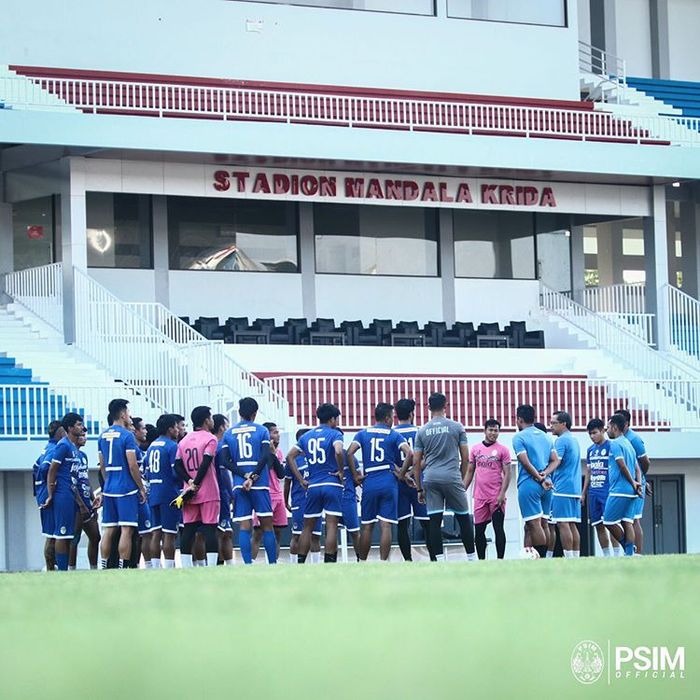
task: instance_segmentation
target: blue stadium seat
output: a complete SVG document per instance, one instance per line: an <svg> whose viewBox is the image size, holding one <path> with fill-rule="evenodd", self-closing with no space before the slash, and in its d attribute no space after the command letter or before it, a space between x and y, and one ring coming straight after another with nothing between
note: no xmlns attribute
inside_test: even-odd
<svg viewBox="0 0 700 700"><path fill-rule="evenodd" d="M631 87L644 92L648 95L667 104L672 107L681 110L683 117L689 117L700 118L700 83L686 81L662 80L647 78L628 77L627 82Z"/></svg>

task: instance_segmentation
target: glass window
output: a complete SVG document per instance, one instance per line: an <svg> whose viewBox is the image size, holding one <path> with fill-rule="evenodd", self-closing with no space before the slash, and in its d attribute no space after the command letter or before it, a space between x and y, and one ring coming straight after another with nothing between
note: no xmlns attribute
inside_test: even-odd
<svg viewBox="0 0 700 700"><path fill-rule="evenodd" d="M583 243L584 255L597 255L598 251L597 228L588 226L583 228Z"/></svg>
<svg viewBox="0 0 700 700"><path fill-rule="evenodd" d="M623 270L623 282L626 284L645 283L646 279L646 274L644 270Z"/></svg>
<svg viewBox="0 0 700 700"><path fill-rule="evenodd" d="M561 27L566 26L566 11L565 0L448 0L448 17L472 19L556 26Z"/></svg>
<svg viewBox="0 0 700 700"><path fill-rule="evenodd" d="M435 15L435 0L377 0L245 0L249 2L255 2L267 4L277 4L307 6L334 9L348 9L408 14Z"/></svg>
<svg viewBox="0 0 700 700"><path fill-rule="evenodd" d="M89 267L141 269L151 269L153 265L152 248L151 200L149 195L93 192L87 192L86 197L87 219L87 258Z"/></svg>
<svg viewBox="0 0 700 700"><path fill-rule="evenodd" d="M623 230L623 238L622 243L623 251L623 255L628 256L644 256L644 242L643 231L644 230L624 227Z"/></svg>
<svg viewBox="0 0 700 700"><path fill-rule="evenodd" d="M455 265L456 277L523 279L535 279L535 243L533 214L525 212L505 212L453 210Z"/></svg>
<svg viewBox="0 0 700 700"><path fill-rule="evenodd" d="M320 273L338 273L376 275L438 276L438 252L437 213L436 209L405 207L336 204L314 204L314 220L316 271Z"/></svg>
<svg viewBox="0 0 700 700"><path fill-rule="evenodd" d="M217 270L271 272L298 272L298 243L297 206L290 202L270 202L258 200L235 200L188 197L168 197L168 220L171 269L190 270Z"/></svg>
<svg viewBox="0 0 700 700"><path fill-rule="evenodd" d="M13 238L13 256L14 270L20 270L54 263L55 217L58 197L49 196L16 203L12 204Z"/></svg>

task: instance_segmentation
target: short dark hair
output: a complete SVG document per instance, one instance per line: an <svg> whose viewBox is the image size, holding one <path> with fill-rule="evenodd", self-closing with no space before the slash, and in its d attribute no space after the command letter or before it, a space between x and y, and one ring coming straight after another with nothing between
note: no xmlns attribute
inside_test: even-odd
<svg viewBox="0 0 700 700"><path fill-rule="evenodd" d="M442 410L445 408L447 401L446 397L443 393L435 392L430 395L428 401L430 411L437 411Z"/></svg>
<svg viewBox="0 0 700 700"><path fill-rule="evenodd" d="M544 424L539 422L536 422L532 425L539 430L544 433L548 433L548 429L547 428Z"/></svg>
<svg viewBox="0 0 700 700"><path fill-rule="evenodd" d="M202 427L204 423L207 419L211 417L211 411L210 407L206 406L197 406L192 410L191 415L191 420L193 428L194 429Z"/></svg>
<svg viewBox="0 0 700 700"><path fill-rule="evenodd" d="M394 408L392 404L384 403L378 403L375 408L374 412L375 420L379 422L385 422L387 418L392 417Z"/></svg>
<svg viewBox="0 0 700 700"><path fill-rule="evenodd" d="M324 403L319 405L316 411L316 415L320 423L327 423L331 420L340 416L340 410L334 404L328 403Z"/></svg>
<svg viewBox="0 0 700 700"><path fill-rule="evenodd" d="M166 435L168 431L176 426L178 421L177 418L178 418L176 414L162 414L157 420L156 424L156 428L158 435L162 436Z"/></svg>
<svg viewBox="0 0 700 700"><path fill-rule="evenodd" d="M484 424L484 429L486 429L490 427L498 427L499 431L500 430L501 426L501 424L499 420L491 418L491 419L486 420Z"/></svg>
<svg viewBox="0 0 700 700"><path fill-rule="evenodd" d="M619 428L620 432L624 432L625 424L626 422L624 416L618 412L609 418L609 423Z"/></svg>
<svg viewBox="0 0 700 700"><path fill-rule="evenodd" d="M245 397L239 400L239 415L245 420L251 420L254 414L256 414L259 408L258 402L253 397Z"/></svg>
<svg viewBox="0 0 700 700"><path fill-rule="evenodd" d="M622 416L627 424L630 424L631 420L631 415L629 411L625 409L619 409L615 411L615 413Z"/></svg>
<svg viewBox="0 0 700 700"><path fill-rule="evenodd" d="M604 431L605 425L603 421L598 418L594 418L588 422L587 427L587 432L590 433L594 430Z"/></svg>
<svg viewBox="0 0 700 700"><path fill-rule="evenodd" d="M180 422L185 421L185 417L179 414L171 414L174 416L176 423Z"/></svg>
<svg viewBox="0 0 700 700"><path fill-rule="evenodd" d="M534 424L535 420L535 411L534 407L530 405L525 404L517 407L516 412L516 417L522 419L526 424L530 425Z"/></svg>
<svg viewBox="0 0 700 700"><path fill-rule="evenodd" d="M125 399L114 399L110 401L108 406L109 418L113 421L118 420L121 413L127 410L128 408L129 401Z"/></svg>
<svg viewBox="0 0 700 700"><path fill-rule="evenodd" d="M47 430L48 435L50 439L54 439L56 432L62 427L62 422L58 420L54 420L49 423Z"/></svg>
<svg viewBox="0 0 700 700"><path fill-rule="evenodd" d="M150 444L156 440L159 434L156 427L152 424L146 424L146 432L145 443L150 446Z"/></svg>
<svg viewBox="0 0 700 700"><path fill-rule="evenodd" d="M212 416L214 425L212 433L216 434L222 426L226 424L228 420L227 416L220 414L215 414Z"/></svg>
<svg viewBox="0 0 700 700"><path fill-rule="evenodd" d="M61 421L62 427L67 431L78 423L83 421L83 417L79 414L74 412L69 412L64 415Z"/></svg>
<svg viewBox="0 0 700 700"><path fill-rule="evenodd" d="M410 416L415 410L416 403L413 399L403 398L398 401L395 405L396 414L399 420L408 420Z"/></svg>
<svg viewBox="0 0 700 700"><path fill-rule="evenodd" d="M270 421L262 423L264 424L262 425L269 430L268 431L272 429L277 427L277 424L273 422L268 422Z"/></svg>
<svg viewBox="0 0 700 700"><path fill-rule="evenodd" d="M566 428L570 430L572 425L572 421L571 417L569 413L564 411L558 411L554 413L554 416L558 422L565 424Z"/></svg>
<svg viewBox="0 0 700 700"><path fill-rule="evenodd" d="M300 438L302 436L310 430L309 428L301 428L296 431L295 439L298 441Z"/></svg>
<svg viewBox="0 0 700 700"><path fill-rule="evenodd" d="M139 429L139 424L143 422L143 418L139 417L132 417L132 423L134 427L134 429Z"/></svg>

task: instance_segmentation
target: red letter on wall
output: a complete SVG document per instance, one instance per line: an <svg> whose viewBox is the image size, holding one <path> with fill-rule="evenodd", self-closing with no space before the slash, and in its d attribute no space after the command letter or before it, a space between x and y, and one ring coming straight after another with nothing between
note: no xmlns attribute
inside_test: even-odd
<svg viewBox="0 0 700 700"><path fill-rule="evenodd" d="M214 182L213 186L216 191L222 192L227 191L230 187L229 175L228 171L222 170L217 170L214 174Z"/></svg>

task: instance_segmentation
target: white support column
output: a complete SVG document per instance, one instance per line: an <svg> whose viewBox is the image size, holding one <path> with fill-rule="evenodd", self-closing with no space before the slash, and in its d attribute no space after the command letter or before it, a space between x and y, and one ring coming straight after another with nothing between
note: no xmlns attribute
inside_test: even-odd
<svg viewBox="0 0 700 700"><path fill-rule="evenodd" d="M644 232L647 312L655 314L655 325L654 332L657 339L657 346L659 350L668 350L670 345L669 310L669 301L666 286L668 282L668 257L667 234L666 199L665 185L655 185L650 188L652 208L652 216L644 218Z"/></svg>
<svg viewBox="0 0 700 700"><path fill-rule="evenodd" d="M456 320L455 266L454 249L453 211L447 209L439 209L439 241L440 271L442 287L442 303L443 319L450 327Z"/></svg>
<svg viewBox="0 0 700 700"><path fill-rule="evenodd" d="M680 201L680 220L682 253L681 266L683 274L683 283L682 287L684 292L697 299L700 292L700 187L696 186L688 186L689 191L688 198Z"/></svg>
<svg viewBox="0 0 700 700"><path fill-rule="evenodd" d="M169 308L169 250L167 204L167 197L154 195L152 199L153 258L154 272L155 301L160 303Z"/></svg>
<svg viewBox="0 0 700 700"><path fill-rule="evenodd" d="M313 223L313 205L308 203L299 203L299 226L300 254L299 263L301 271L302 287L302 307L304 316L310 323L317 318L315 276L315 245ZM335 319L338 323L344 319Z"/></svg>
<svg viewBox="0 0 700 700"><path fill-rule="evenodd" d="M62 160L63 178L61 185L61 257L63 269L63 300L64 342L71 345L75 338L75 318L74 267L87 272L87 238L84 163L82 158L70 157Z"/></svg>
<svg viewBox="0 0 700 700"><path fill-rule="evenodd" d="M14 236L12 222L12 204L0 203L0 303L7 303L10 299L4 294L5 282L5 276L9 273L14 271L14 257L13 248Z"/></svg>
<svg viewBox="0 0 700 700"><path fill-rule="evenodd" d="M571 233L570 243L571 249L571 261L572 287L573 299L578 303L582 303L583 299L583 292L585 288L585 265L584 242L584 227L571 225L570 229Z"/></svg>

